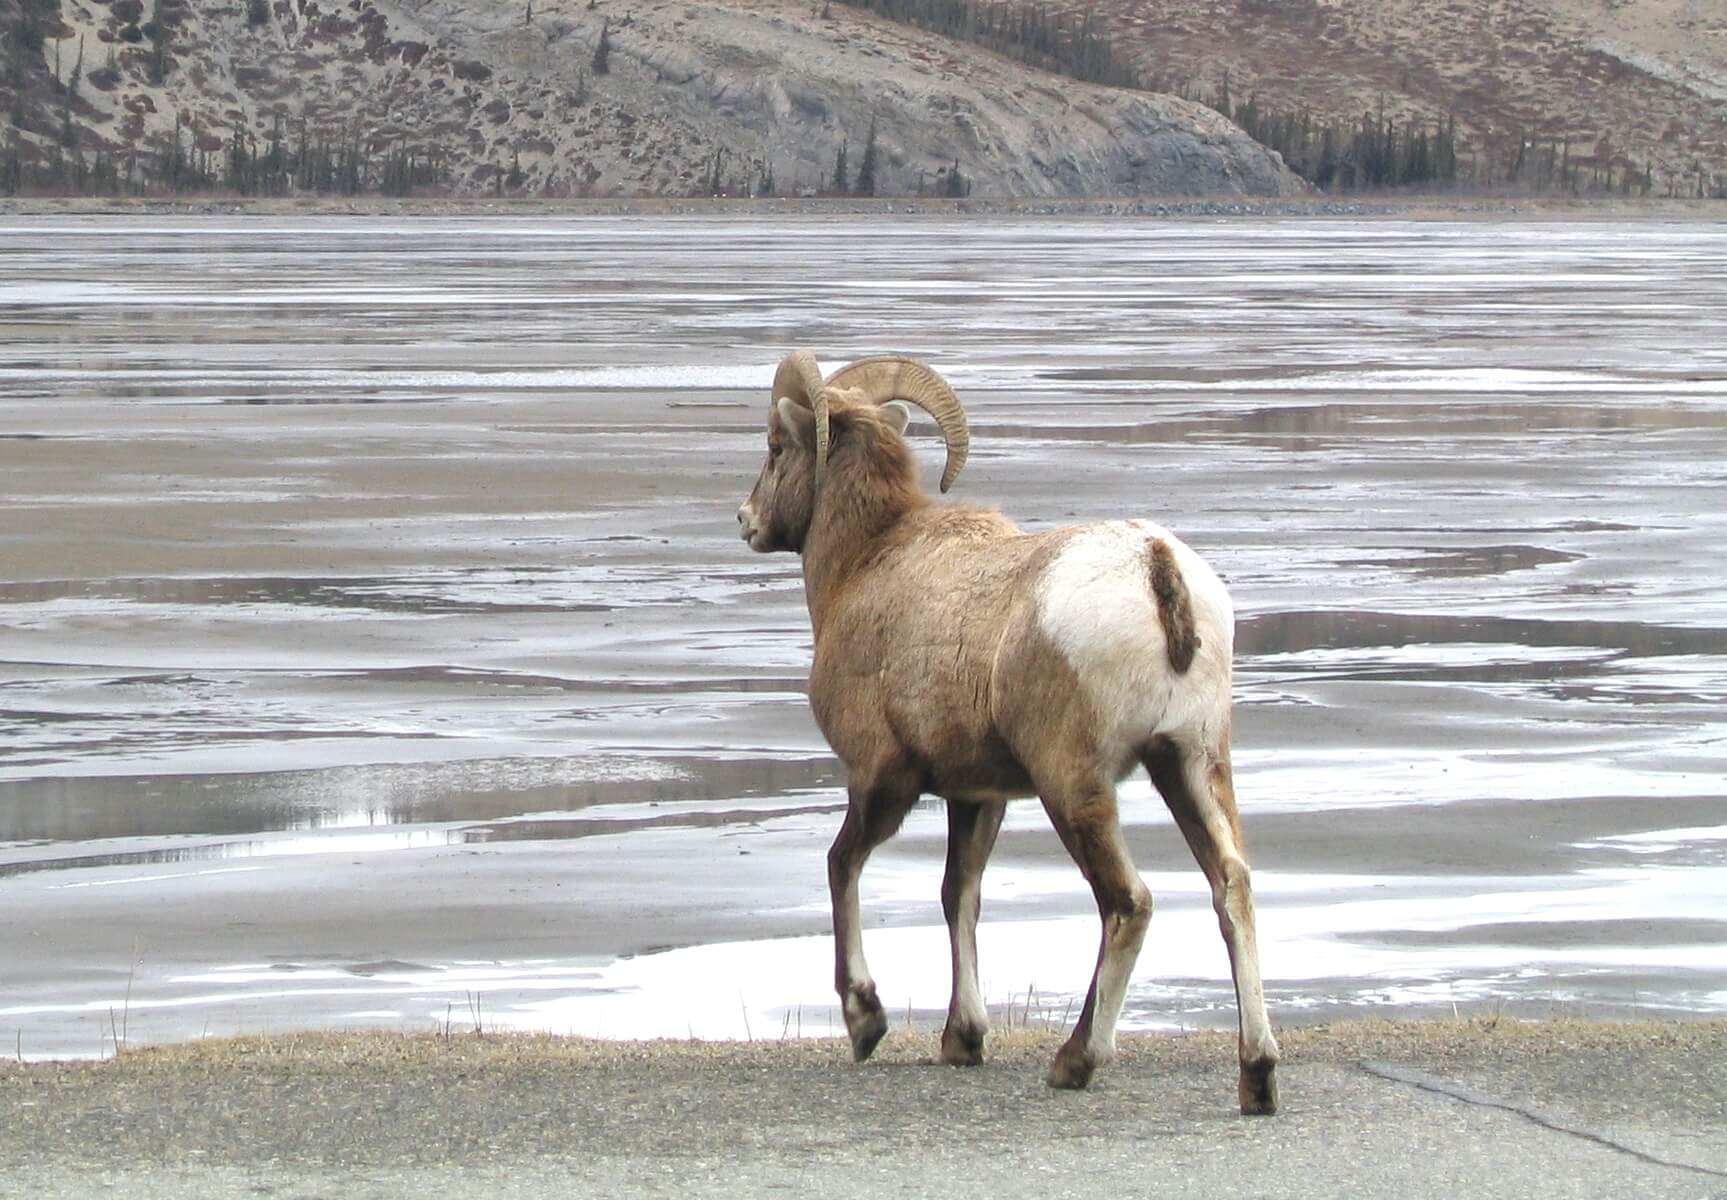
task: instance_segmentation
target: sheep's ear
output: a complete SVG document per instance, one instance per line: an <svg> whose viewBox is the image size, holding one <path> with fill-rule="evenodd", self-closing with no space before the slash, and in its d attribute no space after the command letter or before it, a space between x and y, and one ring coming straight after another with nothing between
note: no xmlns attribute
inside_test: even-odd
<svg viewBox="0 0 1727 1200"><path fill-rule="evenodd" d="M815 415L807 408L788 397L781 397L775 402L782 436L787 440L803 449L812 449L815 444Z"/></svg>
<svg viewBox="0 0 1727 1200"><path fill-rule="evenodd" d="M878 408L878 415L885 424L896 433L903 434L909 422L911 414L909 408L897 402L891 402Z"/></svg>

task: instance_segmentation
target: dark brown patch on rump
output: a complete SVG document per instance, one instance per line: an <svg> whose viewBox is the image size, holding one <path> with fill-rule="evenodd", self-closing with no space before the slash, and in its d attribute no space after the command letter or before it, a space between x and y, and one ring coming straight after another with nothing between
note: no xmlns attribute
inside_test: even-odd
<svg viewBox="0 0 1727 1200"><path fill-rule="evenodd" d="M1160 538L1149 546L1148 559L1150 586L1157 603L1159 617L1165 637L1168 657L1172 667L1179 674L1187 673L1200 646L1200 640L1195 627L1188 589L1168 544Z"/></svg>

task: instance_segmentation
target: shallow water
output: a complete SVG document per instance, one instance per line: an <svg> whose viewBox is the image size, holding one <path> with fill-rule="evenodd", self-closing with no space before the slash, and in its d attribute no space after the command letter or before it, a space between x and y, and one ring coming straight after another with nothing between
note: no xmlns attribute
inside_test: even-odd
<svg viewBox="0 0 1727 1200"><path fill-rule="evenodd" d="M801 694L809 640L795 561L749 554L732 517L758 466L762 398L780 353L807 345L830 363L889 348L924 356L950 376L973 416L974 456L956 492L1037 525L1124 512L1164 522L1209 557L1238 606L1237 765L1274 1020L1313 1020L1358 1010L1727 1011L1727 611L1718 549L1727 530L1727 226L1711 223L984 220L10 218L0 233L0 1040L34 1056L112 1052L115 1043L314 1024L503 1025L623 1035L765 1036L833 1028L823 855L844 801ZM984 890L983 970L991 1001L1016 1020L1061 1021L1090 972L1096 916L1032 802L1014 807ZM1129 1000L1129 1027L1231 1024L1226 962L1201 881L1147 783L1123 787L1131 843L1160 904ZM932 802L865 872L867 943L884 998L919 1022L940 1020L948 962L936 898L944 820ZM932 476L940 447L915 423Z"/></svg>

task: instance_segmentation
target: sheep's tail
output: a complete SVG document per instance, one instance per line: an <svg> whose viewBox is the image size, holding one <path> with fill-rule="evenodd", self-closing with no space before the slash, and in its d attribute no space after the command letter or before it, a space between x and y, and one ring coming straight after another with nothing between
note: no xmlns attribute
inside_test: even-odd
<svg viewBox="0 0 1727 1200"><path fill-rule="evenodd" d="M1195 625L1189 590L1168 543L1160 538L1151 542L1149 553L1149 583L1156 602L1170 664L1178 675L1188 671L1200 646L1200 640Z"/></svg>

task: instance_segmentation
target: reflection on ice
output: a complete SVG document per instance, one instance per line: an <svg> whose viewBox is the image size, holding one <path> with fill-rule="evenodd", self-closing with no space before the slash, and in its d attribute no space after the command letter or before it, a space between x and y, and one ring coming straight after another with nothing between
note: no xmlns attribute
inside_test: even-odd
<svg viewBox="0 0 1727 1200"><path fill-rule="evenodd" d="M1259 874L1266 975L1273 1012L1333 1017L1350 1012L1506 1004L1575 1004L1589 993L1570 982L1597 972L1685 973L1693 979L1727 979L1727 944L1625 944L1587 940L1561 947L1473 941L1470 928L1508 921L1560 923L1601 911L1636 911L1653 922L1713 919L1727 872L1594 871L1585 879L1463 880L1479 890L1459 893L1456 880ZM325 965L291 962L241 964L169 979L172 995L131 999L139 1015L167 1010L211 1010L236 1031L257 1029L272 1011L317 1010L338 1021L385 1022L408 1030L474 1026L606 1037L765 1038L843 1033L830 991L832 940L821 936L704 945L604 962L544 960ZM1173 876L1151 881L1161 903L1124 1011L1123 1029L1227 1028L1234 1020L1227 961L1204 892ZM1061 1025L1072 1017L1095 955L1096 919L1086 915L1055 919L986 920L978 932L984 991L997 1022ZM927 925L870 930L865 946L886 1004L924 1029L938 1025L948 997L946 929ZM1630 1008L1708 1011L1718 1006L1720 992L1681 988L1643 996L1606 997ZM55 1005L0 1008L0 1020L42 1013L102 1013L114 1000L106 997ZM1456 940L1400 942L1403 932L1453 930ZM1010 883L991 885L1005 896L1029 891Z"/></svg>
<svg viewBox="0 0 1727 1200"><path fill-rule="evenodd" d="M1462 880L1483 890L1460 894L1457 880L1356 877L1295 878L1259 871L1263 965L1273 1010L1321 1010L1326 1013L1472 1003L1490 997L1550 1001L1555 980L1599 969L1693 973L1727 979L1727 945L1585 943L1560 949L1469 942L1469 926L1507 920L1557 923L1606 911L1636 912L1651 921L1715 920L1727 869L1655 876L1639 871L1594 872L1585 880ZM515 1028L612 1037L688 1036L710 1038L772 1037L794 1019L804 1033L844 1033L827 986L832 964L832 940L818 937L697 947L621 960L595 971L581 991L553 999L526 999L493 1007L495 1021ZM1147 879L1159 904L1130 993L1123 1029L1229 1026L1235 1020L1228 965L1207 896L1183 875ZM1036 1003L1038 1018L1058 1024L1075 1014L1095 958L1096 918L1084 916L1049 920L985 920L978 930L984 993L993 1011ZM949 953L945 927L870 929L865 949L887 1008L938 1023L947 1003ZM1453 930L1461 941L1405 946L1379 940L1380 931ZM1645 996L1644 1006L1710 1011L1709 996L1689 993L1682 1000ZM985 890L1014 895L1024 889L996 882Z"/></svg>
<svg viewBox="0 0 1727 1200"><path fill-rule="evenodd" d="M1636 833L1608 836L1586 845L1621 847L1640 854L1664 854L1683 848L1691 848L1703 844L1713 847L1714 843L1727 842L1727 825L1641 831ZM1721 846L1722 857L1727 859L1727 846Z"/></svg>

